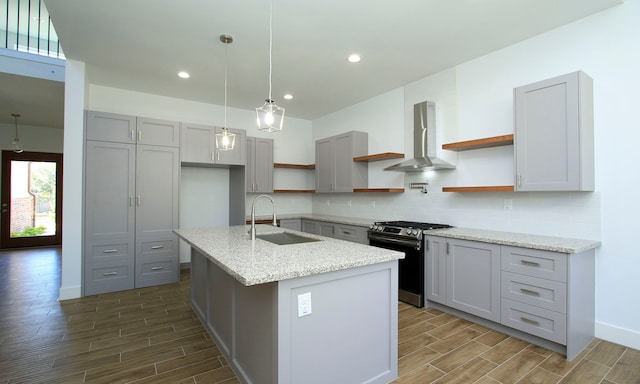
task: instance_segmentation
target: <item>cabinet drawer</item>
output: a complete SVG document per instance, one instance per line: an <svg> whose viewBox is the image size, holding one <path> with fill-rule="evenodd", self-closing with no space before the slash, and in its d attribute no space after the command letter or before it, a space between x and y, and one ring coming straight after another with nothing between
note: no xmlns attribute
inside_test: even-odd
<svg viewBox="0 0 640 384"><path fill-rule="evenodd" d="M167 240L163 241L146 242L142 244L142 251L146 254L150 253L165 252L172 252L174 247L174 242L171 240Z"/></svg>
<svg viewBox="0 0 640 384"><path fill-rule="evenodd" d="M139 257L140 260L136 262L136 288L144 287L154 285L174 283L179 280L179 273L178 258L174 256L159 258L146 256L148 257Z"/></svg>
<svg viewBox="0 0 640 384"><path fill-rule="evenodd" d="M554 281L537 278L503 271L501 274L501 297L561 313L566 313L566 284Z"/></svg>
<svg viewBox="0 0 640 384"><path fill-rule="evenodd" d="M368 245L368 239L366 229L363 227L354 226L337 224L335 227L336 228L335 237L339 239L345 240Z"/></svg>
<svg viewBox="0 0 640 384"><path fill-rule="evenodd" d="M561 282L566 282L567 268L567 255L562 253L507 246L502 246L501 256L502 270Z"/></svg>
<svg viewBox="0 0 640 384"><path fill-rule="evenodd" d="M503 298L501 304L501 324L562 344L566 346L566 315L556 312Z"/></svg>
<svg viewBox="0 0 640 384"><path fill-rule="evenodd" d="M84 286L84 295L91 295L135 288L134 286L133 263L128 263L109 265L104 264L99 266L90 265L86 267Z"/></svg>

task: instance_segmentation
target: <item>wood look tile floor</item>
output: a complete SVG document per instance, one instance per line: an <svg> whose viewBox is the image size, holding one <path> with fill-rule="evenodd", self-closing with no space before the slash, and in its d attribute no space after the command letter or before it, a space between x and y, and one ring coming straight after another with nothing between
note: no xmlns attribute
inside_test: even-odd
<svg viewBox="0 0 640 384"><path fill-rule="evenodd" d="M189 274L184 272L180 283L94 296L73 300L57 301L61 270L60 249L0 251L0 383L228 383L240 383L189 306ZM617 384L640 383L640 351L597 339L574 361L568 362L563 356L433 309L419 309L399 302L399 377L393 384L420 383L594 383Z"/></svg>

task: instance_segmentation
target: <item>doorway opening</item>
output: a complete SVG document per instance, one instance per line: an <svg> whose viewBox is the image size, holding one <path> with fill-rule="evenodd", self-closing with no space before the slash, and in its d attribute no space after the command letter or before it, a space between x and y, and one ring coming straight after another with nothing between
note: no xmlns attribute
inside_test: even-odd
<svg viewBox="0 0 640 384"><path fill-rule="evenodd" d="M61 245L62 189L62 154L34 152L28 152L16 153L12 151L2 151L2 185L0 243L1 248L13 248L56 245Z"/></svg>

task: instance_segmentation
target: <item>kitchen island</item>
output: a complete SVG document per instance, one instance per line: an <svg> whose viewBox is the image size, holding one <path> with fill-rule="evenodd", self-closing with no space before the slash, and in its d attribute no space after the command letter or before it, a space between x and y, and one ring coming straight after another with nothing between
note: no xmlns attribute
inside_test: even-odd
<svg viewBox="0 0 640 384"><path fill-rule="evenodd" d="M280 384L313 383L388 383L397 377L397 290L398 260L405 254L384 249L262 225L257 225L257 235L281 232L293 233L320 241L283 245L277 245L259 238L251 240L245 226L175 230L176 234L191 246L191 303L196 313L241 381L245 383L276 383Z"/></svg>

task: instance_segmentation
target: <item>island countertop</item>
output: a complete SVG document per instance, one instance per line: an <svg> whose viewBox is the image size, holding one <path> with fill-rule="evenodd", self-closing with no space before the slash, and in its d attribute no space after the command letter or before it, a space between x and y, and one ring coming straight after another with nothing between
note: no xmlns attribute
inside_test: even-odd
<svg viewBox="0 0 640 384"><path fill-rule="evenodd" d="M322 241L285 245L278 245L259 239L252 241L247 231L249 226L241 226L183 229L173 230L177 235L245 286L261 284L380 263L404 258L404 253L295 231L286 230L268 225L256 225L257 234L292 232L303 236L322 240Z"/></svg>

